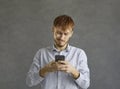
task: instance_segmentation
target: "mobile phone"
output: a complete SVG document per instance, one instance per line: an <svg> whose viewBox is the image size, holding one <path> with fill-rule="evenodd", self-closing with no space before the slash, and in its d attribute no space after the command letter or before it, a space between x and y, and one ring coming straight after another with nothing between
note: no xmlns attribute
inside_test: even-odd
<svg viewBox="0 0 120 89"><path fill-rule="evenodd" d="M56 62L60 61L64 61L65 60L65 56L63 55L55 55L55 60Z"/></svg>

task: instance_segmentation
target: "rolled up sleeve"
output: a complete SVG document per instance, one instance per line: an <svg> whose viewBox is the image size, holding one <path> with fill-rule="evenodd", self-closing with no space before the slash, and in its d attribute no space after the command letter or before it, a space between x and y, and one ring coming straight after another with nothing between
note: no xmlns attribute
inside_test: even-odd
<svg viewBox="0 0 120 89"><path fill-rule="evenodd" d="M75 80L78 85L83 89L87 89L90 85L90 73L87 62L87 57L84 51L83 50L79 56L80 62L79 60L78 70L80 73L80 74L79 78Z"/></svg>
<svg viewBox="0 0 120 89"><path fill-rule="evenodd" d="M40 58L39 60L40 52L38 51L35 56L34 58L31 66L28 73L27 74L26 80L26 84L30 87L34 86L40 83L44 78L40 76L39 77L40 64L40 60L39 62Z"/></svg>

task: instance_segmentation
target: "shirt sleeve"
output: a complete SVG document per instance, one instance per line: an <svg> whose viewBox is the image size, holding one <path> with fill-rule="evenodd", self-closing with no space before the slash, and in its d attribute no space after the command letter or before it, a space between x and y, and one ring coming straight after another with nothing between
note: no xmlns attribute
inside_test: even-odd
<svg viewBox="0 0 120 89"><path fill-rule="evenodd" d="M38 51L34 57L33 61L30 68L28 73L27 74L26 80L26 84L30 87L34 86L40 83L44 78L40 76L39 77L40 64L40 60L39 62L40 58L40 52Z"/></svg>
<svg viewBox="0 0 120 89"><path fill-rule="evenodd" d="M83 89L87 89L89 87L90 83L90 73L87 62L87 57L84 51L82 50L79 56L78 69L78 70L80 73L80 74L79 78L75 80L79 87L81 87Z"/></svg>

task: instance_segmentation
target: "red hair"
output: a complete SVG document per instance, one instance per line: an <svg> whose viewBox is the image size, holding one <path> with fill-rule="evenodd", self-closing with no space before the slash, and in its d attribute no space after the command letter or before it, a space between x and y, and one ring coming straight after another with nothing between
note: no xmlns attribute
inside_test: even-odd
<svg viewBox="0 0 120 89"><path fill-rule="evenodd" d="M59 27L63 30L65 30L70 27L73 29L74 27L74 23L73 19L69 16L65 15L61 15L57 17L56 17L53 23L54 28L55 27Z"/></svg>

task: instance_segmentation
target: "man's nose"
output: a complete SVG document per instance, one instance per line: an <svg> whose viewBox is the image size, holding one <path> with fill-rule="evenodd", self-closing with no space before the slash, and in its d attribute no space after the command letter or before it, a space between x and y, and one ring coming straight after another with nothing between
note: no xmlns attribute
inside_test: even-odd
<svg viewBox="0 0 120 89"><path fill-rule="evenodd" d="M63 34L61 34L60 38L63 39L65 38L65 35Z"/></svg>

